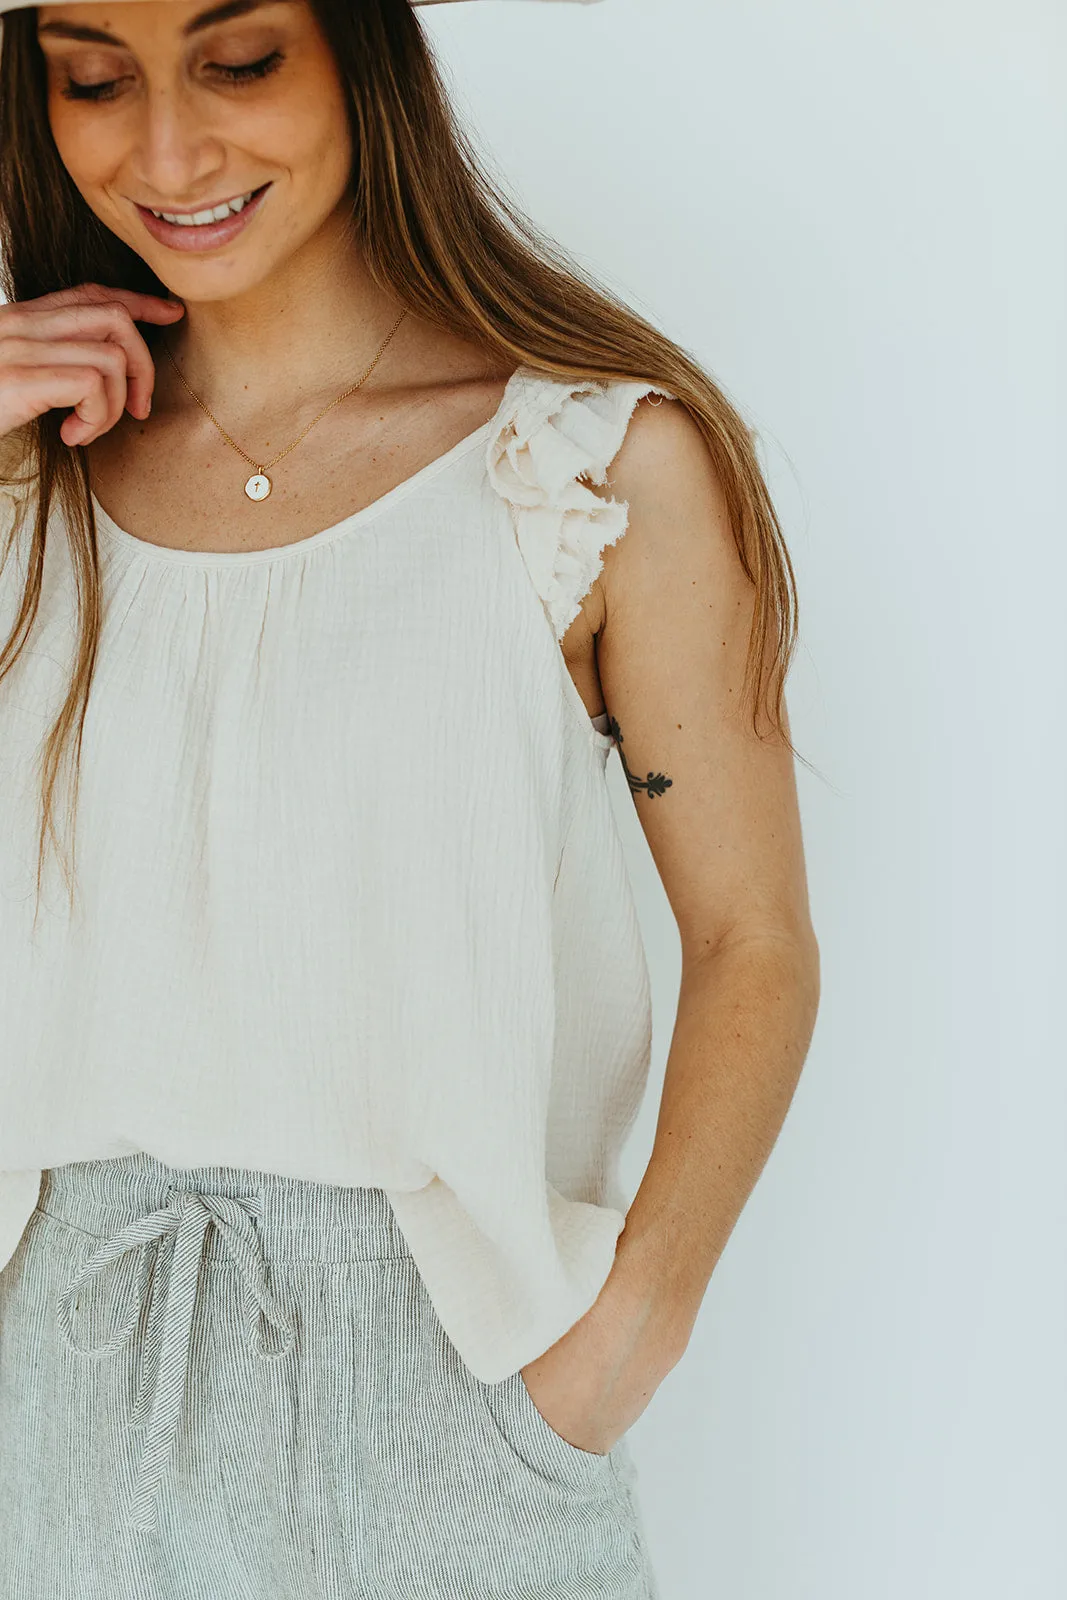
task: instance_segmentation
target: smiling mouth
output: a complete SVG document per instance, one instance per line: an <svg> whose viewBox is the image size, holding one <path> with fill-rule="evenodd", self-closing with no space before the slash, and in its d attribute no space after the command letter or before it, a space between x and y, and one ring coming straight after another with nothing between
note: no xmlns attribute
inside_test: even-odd
<svg viewBox="0 0 1067 1600"><path fill-rule="evenodd" d="M238 213L269 186L265 184L253 190L234 197L213 207L189 212L173 212L161 211L148 207L140 208L148 211L157 218L179 226L192 227L216 223Z"/></svg>

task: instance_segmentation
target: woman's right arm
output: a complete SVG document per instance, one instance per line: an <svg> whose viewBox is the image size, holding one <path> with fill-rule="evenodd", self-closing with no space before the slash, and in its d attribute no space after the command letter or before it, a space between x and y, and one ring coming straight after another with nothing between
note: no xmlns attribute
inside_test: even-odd
<svg viewBox="0 0 1067 1600"><path fill-rule="evenodd" d="M172 323L184 312L183 304L156 296L89 283L26 301L0 304L0 440L53 407L73 408L61 425L60 436L68 446L84 445L112 428L125 409L140 419L148 416L156 372L147 346L135 322Z"/></svg>

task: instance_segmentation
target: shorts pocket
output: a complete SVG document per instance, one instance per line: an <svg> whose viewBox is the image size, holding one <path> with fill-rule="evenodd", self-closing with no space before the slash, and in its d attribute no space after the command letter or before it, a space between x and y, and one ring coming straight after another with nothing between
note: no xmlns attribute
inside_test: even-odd
<svg viewBox="0 0 1067 1600"><path fill-rule="evenodd" d="M569 1442L552 1427L537 1408L520 1372L516 1372L499 1383L480 1386L486 1407L510 1454L543 1479L593 1491L612 1482L612 1455L587 1451Z"/></svg>
<svg viewBox="0 0 1067 1600"><path fill-rule="evenodd" d="M65 1237L76 1242L81 1241L99 1246L105 1236L92 1233L67 1219L38 1206L32 1212L30 1220L36 1230L43 1230L46 1234L56 1229L60 1238Z"/></svg>
<svg viewBox="0 0 1067 1600"><path fill-rule="evenodd" d="M528 1413L535 1428L543 1429L557 1445L579 1457L585 1457L594 1461L607 1459L607 1453L588 1451L568 1441L554 1429L537 1407L520 1371L513 1375L519 1391L519 1403Z"/></svg>

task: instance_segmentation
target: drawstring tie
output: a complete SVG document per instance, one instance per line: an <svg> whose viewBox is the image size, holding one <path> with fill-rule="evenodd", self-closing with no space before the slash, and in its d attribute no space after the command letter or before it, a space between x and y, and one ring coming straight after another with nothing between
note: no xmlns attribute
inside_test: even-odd
<svg viewBox="0 0 1067 1600"><path fill-rule="evenodd" d="M240 1276L251 1348L262 1359L279 1360L288 1354L296 1338L291 1321L268 1290L261 1242L247 1203L227 1196L180 1190L163 1207L133 1221L104 1240L83 1265L57 1301L57 1321L67 1343L74 1352L97 1358L115 1352L130 1339L141 1314L151 1272L152 1306L139 1367L137 1392L132 1421L148 1423L132 1506L132 1525L144 1531L158 1527L158 1490L173 1453L185 1390L200 1263L208 1227L213 1223ZM94 1346L79 1345L72 1329L72 1310L80 1304L77 1291L133 1248L139 1251L139 1269L130 1314L103 1342ZM263 1317L281 1339L281 1347L269 1348L261 1339ZM160 1246L154 1254L147 1247L155 1240Z"/></svg>

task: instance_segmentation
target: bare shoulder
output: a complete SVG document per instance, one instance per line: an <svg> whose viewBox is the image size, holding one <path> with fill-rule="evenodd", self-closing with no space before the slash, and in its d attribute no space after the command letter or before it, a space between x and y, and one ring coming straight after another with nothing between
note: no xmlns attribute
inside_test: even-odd
<svg viewBox="0 0 1067 1600"><path fill-rule="evenodd" d="M602 493L628 506L627 530L623 538L605 549L599 583L604 624L656 594L662 608L699 594L731 610L749 604L752 586L741 565L724 490L701 425L682 401L653 395L643 397L636 406L622 444L609 469Z"/></svg>
<svg viewBox="0 0 1067 1600"><path fill-rule="evenodd" d="M655 394L647 394L638 401L630 420L622 443L610 467L609 478L617 493L645 489L655 484L664 471L700 473L711 461L702 431L694 415L682 401Z"/></svg>

